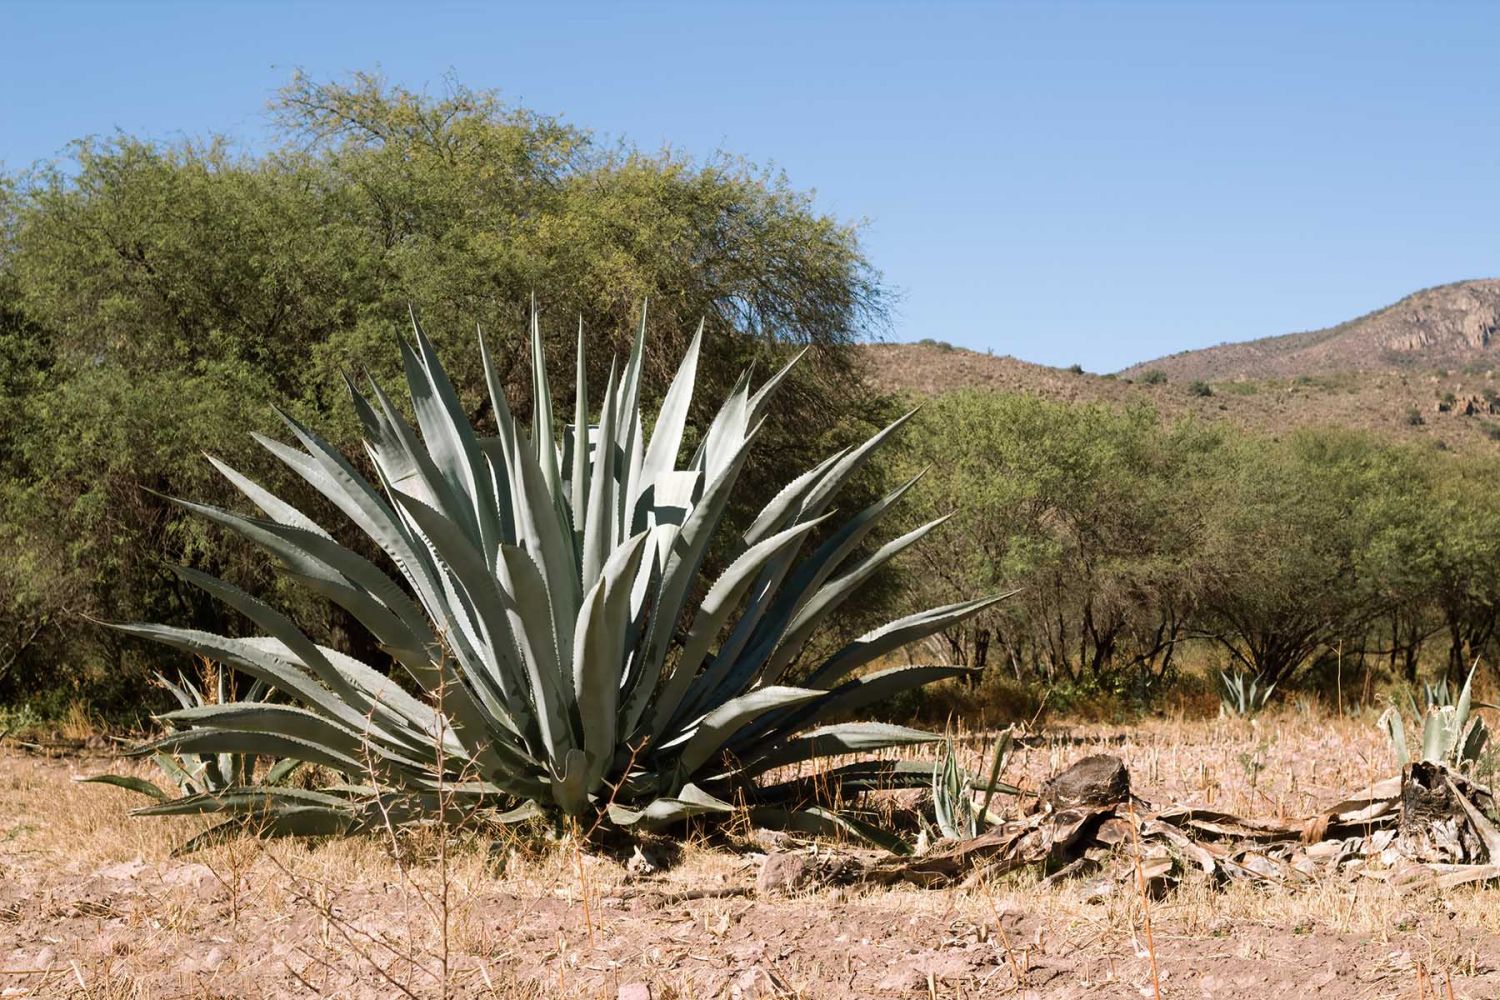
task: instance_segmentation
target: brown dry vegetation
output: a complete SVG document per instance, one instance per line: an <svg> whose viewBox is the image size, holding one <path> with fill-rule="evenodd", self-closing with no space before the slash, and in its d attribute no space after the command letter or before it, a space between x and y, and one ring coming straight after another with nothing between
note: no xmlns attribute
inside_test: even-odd
<svg viewBox="0 0 1500 1000"><path fill-rule="evenodd" d="M1500 910L1494 889L1395 888L1374 872L1270 891L1239 883L1220 890L1192 880L1149 906L1150 936L1140 895L1076 881L1042 889L1035 873L980 880L952 891L873 887L820 888L795 897L757 897L753 890L759 859L756 838L690 844L659 874L631 875L623 858L558 844L483 836L421 836L304 843L239 841L182 859L170 855L201 821L127 818L131 794L69 780L116 764L102 759L52 758L10 747L0 753L0 991L8 997L721 996L1152 997L1152 959L1165 997L1487 997L1500 995ZM1194 802L1269 818L1300 817L1395 770L1368 711L1352 719L1286 712L1257 722L1160 720L1124 730L1085 726L1038 738L1019 749L1007 774L1029 789L1089 752L1118 753L1132 769L1138 794L1153 803Z"/></svg>

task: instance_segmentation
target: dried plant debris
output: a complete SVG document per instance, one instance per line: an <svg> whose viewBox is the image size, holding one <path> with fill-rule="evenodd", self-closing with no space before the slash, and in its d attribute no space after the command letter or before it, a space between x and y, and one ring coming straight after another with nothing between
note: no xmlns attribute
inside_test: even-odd
<svg viewBox="0 0 1500 1000"><path fill-rule="evenodd" d="M1496 805L1490 791L1444 763L1419 760L1405 765L1401 774L1375 783L1304 823L1281 824L1183 805L1158 810L1131 794L1128 769L1117 757L1096 754L1077 763L1043 785L1033 812L965 840L941 840L920 856L881 860L871 865L866 877L879 882L903 882L938 887L1035 866L1046 872L1044 885L1090 875L1089 892L1106 892L1139 876L1153 895L1167 892L1188 871L1200 871L1214 881L1247 880L1290 885L1340 871L1405 882L1434 882L1442 886L1500 879L1500 831L1490 819Z"/></svg>

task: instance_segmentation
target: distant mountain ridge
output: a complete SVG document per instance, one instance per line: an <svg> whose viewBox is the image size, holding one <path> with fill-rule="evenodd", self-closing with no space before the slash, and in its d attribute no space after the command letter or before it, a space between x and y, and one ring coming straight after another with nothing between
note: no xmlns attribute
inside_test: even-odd
<svg viewBox="0 0 1500 1000"><path fill-rule="evenodd" d="M1191 351L1137 364L1115 375L1097 375L966 350L940 341L875 344L863 348L872 382L884 389L921 397L962 389L1035 395L1069 405L1148 405L1169 418L1187 416L1230 423L1275 435L1298 426L1339 426L1368 430L1397 439L1448 447L1500 448L1500 278L1458 282L1417 292L1390 306L1331 328Z"/></svg>
<svg viewBox="0 0 1500 1000"><path fill-rule="evenodd" d="M1231 379L1289 378L1409 368L1447 369L1500 362L1500 278L1456 282L1416 292L1391 305L1333 327L1187 351L1132 365L1119 374L1137 378L1154 368L1174 380L1217 381Z"/></svg>

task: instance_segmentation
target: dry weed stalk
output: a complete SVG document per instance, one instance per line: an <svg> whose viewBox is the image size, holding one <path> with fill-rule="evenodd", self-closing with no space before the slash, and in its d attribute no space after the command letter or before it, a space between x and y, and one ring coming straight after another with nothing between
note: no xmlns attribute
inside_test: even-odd
<svg viewBox="0 0 1500 1000"><path fill-rule="evenodd" d="M1142 922L1150 964L1155 1000L1162 1000L1162 995L1150 913L1149 891L1141 860L1141 850L1139 836L1139 825L1136 818L1134 802L1132 800L1129 807L1130 824L1133 846L1133 859L1142 910Z"/></svg>

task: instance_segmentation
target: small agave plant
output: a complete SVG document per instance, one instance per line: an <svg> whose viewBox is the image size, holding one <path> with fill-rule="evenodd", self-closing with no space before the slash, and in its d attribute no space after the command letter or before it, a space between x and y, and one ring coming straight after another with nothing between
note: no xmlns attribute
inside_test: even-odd
<svg viewBox="0 0 1500 1000"><path fill-rule="evenodd" d="M1250 718L1260 713L1264 709L1276 687L1274 683L1262 684L1259 677L1248 672L1223 670L1218 674L1221 683L1220 700L1220 717Z"/></svg>
<svg viewBox="0 0 1500 1000"><path fill-rule="evenodd" d="M200 795L248 785L257 782L270 786L279 785L288 779L302 762L294 759L273 761L260 779L255 774L260 758L250 753L212 753L180 754L162 750L152 754L151 759L163 776L184 796ZM226 704L233 700L229 670L215 671L213 692L179 674L178 681L174 683L161 674L156 675L157 684L168 691L184 710L215 704ZM79 779L81 783L104 783L138 792L159 801L167 801L170 797L157 784L134 775L105 774ZM256 680L245 693L245 700L254 702L269 698L273 692L264 682Z"/></svg>
<svg viewBox="0 0 1500 1000"><path fill-rule="evenodd" d="M613 369L596 410L590 403L583 335L579 332L573 420L563 425L555 416L536 313L530 325L533 400L529 434L513 418L482 335L478 344L499 433L485 437L472 426L420 325L401 351L417 427L412 427L378 384L365 395L349 382L375 483L314 431L282 413L296 445L256 435L261 443L369 537L400 578L340 543L314 519L216 459L214 464L261 512L255 517L185 501L184 505L277 556L289 575L358 618L422 692L415 696L376 667L314 642L284 614L225 582L185 567L177 572L252 620L263 635L241 639L163 625L124 625L124 632L168 643L241 671L278 696L187 706L162 718L171 731L135 753L254 755L317 765L337 777L316 790L241 781L147 806L137 812L229 814L207 837L242 828L268 835L325 834L484 810L504 822L539 814L644 828L744 808L755 823L886 838L842 803L871 788L921 785L931 778L931 764L869 758L807 770L812 761L934 741L933 734L897 725L838 721L909 688L969 672L956 666L917 666L858 673L867 663L973 615L1001 598L994 595L918 612L875 629L808 665L801 662L812 633L875 572L941 522L927 523L864 554L860 545L915 479L833 526L834 495L910 414L855 447L837 452L785 485L738 537L737 555L717 579L704 579L705 556L789 365L752 390L749 372L740 378L685 463L679 461L702 341L695 335L647 436L640 402L645 316L626 365Z"/></svg>
<svg viewBox="0 0 1500 1000"><path fill-rule="evenodd" d="M942 755L933 767L931 781L934 815L939 833L946 839L972 840L996 822L988 810L995 793L1019 794L1019 789L1013 785L1000 782L999 777L1009 759L1013 737L1012 730L1005 730L996 742L990 764L988 781L981 785L976 778L959 767L955 744L950 733L946 738ZM983 800L976 806L973 795L976 790L983 790Z"/></svg>
<svg viewBox="0 0 1500 1000"><path fill-rule="evenodd" d="M1487 728L1482 718L1473 714L1471 691L1474 669L1471 669L1455 703L1429 696L1425 713L1416 719L1421 761L1461 770L1470 769L1478 762L1489 737ZM1378 724L1389 740L1399 763L1403 768L1413 760L1405 724L1398 710L1393 705L1381 715ZM1441 694L1447 695L1447 687L1444 683Z"/></svg>

